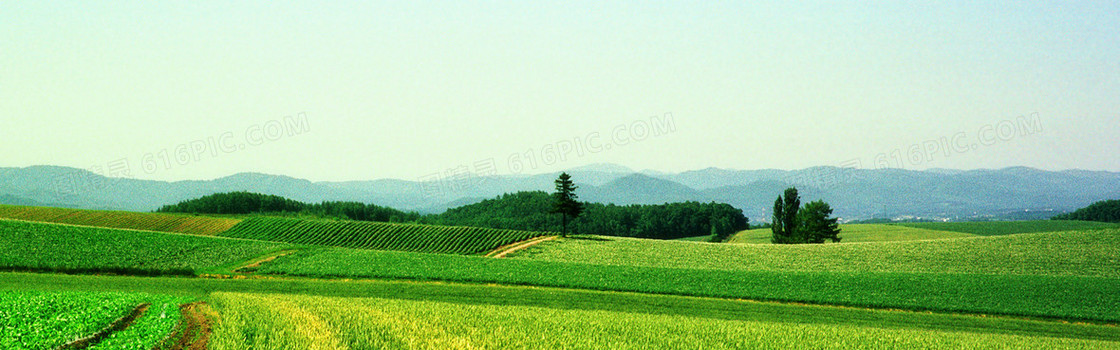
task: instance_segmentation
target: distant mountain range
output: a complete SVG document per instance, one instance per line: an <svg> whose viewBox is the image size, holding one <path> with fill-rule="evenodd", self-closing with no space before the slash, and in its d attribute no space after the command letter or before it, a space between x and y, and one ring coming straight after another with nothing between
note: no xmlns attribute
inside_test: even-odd
<svg viewBox="0 0 1120 350"><path fill-rule="evenodd" d="M956 170L934 169L925 171L820 167L797 170L735 170L711 168L680 173L638 172L615 164L601 164L568 170L581 188L577 192L582 200L618 204L652 204L683 201L722 202L741 208L752 221L769 221L769 210L778 194L790 185L799 187L803 201L822 199L830 203L838 216L847 219L918 217L925 218L1042 218L1079 208L1100 200L1120 198L1120 173L1082 170L1050 171L1019 167L991 170ZM24 168L0 168L0 203L81 208L150 211L163 205L218 192L247 191L278 195L306 202L332 200L365 202L401 209L432 213L494 197L504 193L530 190L551 191L556 174L484 176L462 175L450 180L420 182L388 179L382 180L342 182L316 182L284 176L253 173L242 173L212 180L170 182L106 177L81 169L52 166L32 166Z"/></svg>

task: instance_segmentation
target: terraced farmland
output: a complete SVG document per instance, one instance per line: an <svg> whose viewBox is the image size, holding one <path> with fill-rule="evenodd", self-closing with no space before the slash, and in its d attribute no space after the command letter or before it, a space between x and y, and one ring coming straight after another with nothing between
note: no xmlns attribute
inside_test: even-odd
<svg viewBox="0 0 1120 350"><path fill-rule="evenodd" d="M114 228L170 232L204 235L214 235L227 230L238 223L240 219L168 214L86 210L59 208L0 205L0 218L21 220Z"/></svg>
<svg viewBox="0 0 1120 350"><path fill-rule="evenodd" d="M0 348L11 350L32 349L52 349L82 338L88 338L100 332L115 321L129 314L140 305L147 305L143 314L124 330L112 332L91 347L91 349L151 349L170 334L180 318L178 304L184 302L185 298L141 293L95 292L0 291L0 344Z"/></svg>
<svg viewBox="0 0 1120 350"><path fill-rule="evenodd" d="M203 271L243 261L291 246L286 244L224 238L143 231L137 231L0 220L0 270L99 273L103 272L129 274L158 275L164 274L193 275Z"/></svg>
<svg viewBox="0 0 1120 350"><path fill-rule="evenodd" d="M312 220L258 217L246 219L221 235L228 237L303 244L365 249L454 254L473 254L485 252L507 244L543 235L545 233L524 231L483 228L403 224L371 222Z"/></svg>

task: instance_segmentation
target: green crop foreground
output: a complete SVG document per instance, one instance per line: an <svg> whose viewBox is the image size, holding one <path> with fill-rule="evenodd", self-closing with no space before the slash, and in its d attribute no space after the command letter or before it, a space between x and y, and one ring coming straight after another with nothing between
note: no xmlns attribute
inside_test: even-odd
<svg viewBox="0 0 1120 350"><path fill-rule="evenodd" d="M365 249L457 254L473 254L489 251L504 245L543 235L539 232L466 227L402 224L373 222L313 220L259 217L247 219L221 235L228 237L303 244Z"/></svg>
<svg viewBox="0 0 1120 350"><path fill-rule="evenodd" d="M284 244L203 236L96 228L12 221L0 221L0 270L99 273L105 272L127 274L159 275L163 274L182 275L193 275L209 269L239 262L290 246Z"/></svg>
<svg viewBox="0 0 1120 350"><path fill-rule="evenodd" d="M523 306L464 304L429 301L263 294L217 293L213 298L223 313L223 321L215 330L211 349L383 349L416 348L447 349L507 348L700 349L745 349L831 348L844 349L916 348L947 348L992 349L1015 348L1082 349L1117 347L1117 342L1035 336L947 331L923 329L902 329L852 325L719 319L691 316L580 309L561 309Z"/></svg>
<svg viewBox="0 0 1120 350"><path fill-rule="evenodd" d="M723 320L857 326L898 329L920 329L941 331L1059 337L1077 339L1120 341L1120 328L1113 326L1000 317L980 317L964 314L927 313L815 305L757 302L726 299L536 287L449 283L429 283L409 281L284 279L257 279L243 280L164 277L98 276L14 273L0 273L0 290L123 291L165 294L207 299L216 292L284 294L342 297L378 298L474 305L493 305L668 315Z"/></svg>
<svg viewBox="0 0 1120 350"><path fill-rule="evenodd" d="M178 304L184 302L185 298L140 293L102 292L51 292L29 291L0 291L0 339L0 347L7 350L56 348L64 344L93 335L125 315L141 304L149 304L147 311L122 331L112 333L89 349L151 349L170 334L180 318Z"/></svg>

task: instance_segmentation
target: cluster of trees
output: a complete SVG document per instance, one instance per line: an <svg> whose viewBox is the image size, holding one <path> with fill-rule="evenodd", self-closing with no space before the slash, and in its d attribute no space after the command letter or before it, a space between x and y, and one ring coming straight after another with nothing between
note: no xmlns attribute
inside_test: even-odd
<svg viewBox="0 0 1120 350"><path fill-rule="evenodd" d="M820 200L807 203L801 207L800 198L796 189L791 187L785 190L783 195L779 195L774 204L771 227L772 235L772 243L779 244L822 243L828 240L836 243L842 239L838 236L840 232L837 218L830 218L832 210L828 204Z"/></svg>
<svg viewBox="0 0 1120 350"><path fill-rule="evenodd" d="M645 238L668 239L711 235L720 241L739 231L749 228L749 222L740 209L721 203L684 202L655 205L623 205L592 203L581 203L583 208L577 219L567 221L568 232ZM442 214L427 216L421 219L423 223L450 225L474 226L524 230L560 232L564 230L562 219L555 211L557 196L538 191L507 194L475 204L451 209Z"/></svg>
<svg viewBox="0 0 1120 350"><path fill-rule="evenodd" d="M247 192L230 192L209 195L161 207L156 212L212 214L244 214L261 213L345 219L365 221L396 222L409 222L418 221L420 214L413 212L405 212L392 208L356 202L345 202L335 201L308 204L279 196Z"/></svg>
<svg viewBox="0 0 1120 350"><path fill-rule="evenodd" d="M406 212L392 208L370 204L355 202L331 201L318 203L307 204L300 213L320 217L337 218L364 221L389 222L414 222L418 221L421 215L415 212Z"/></svg>
<svg viewBox="0 0 1120 350"><path fill-rule="evenodd" d="M182 213L229 214L243 214L269 212L278 213L294 213L302 211L305 205L301 202L274 195L269 195L247 192L231 192L229 193L221 193L204 196L196 199L187 200L174 204L164 206L155 211L159 212Z"/></svg>
<svg viewBox="0 0 1120 350"><path fill-rule="evenodd" d="M1120 223L1120 200L1107 200L1094 203L1084 208L1079 209L1073 212L1059 215L1052 217L1053 220L1071 220L1094 221L1116 223Z"/></svg>

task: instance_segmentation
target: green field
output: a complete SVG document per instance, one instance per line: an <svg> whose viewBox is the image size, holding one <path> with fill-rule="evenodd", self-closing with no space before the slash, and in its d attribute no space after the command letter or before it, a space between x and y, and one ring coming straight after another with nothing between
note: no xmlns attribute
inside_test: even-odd
<svg viewBox="0 0 1120 350"><path fill-rule="evenodd" d="M614 237L569 238L546 242L508 256L512 258L541 261L583 263L601 265L636 266L737 271L804 271L887 272L983 274L1120 277L1120 230L1114 229L936 240L846 244L792 245L714 244L693 242L648 240Z"/></svg>
<svg viewBox="0 0 1120 350"><path fill-rule="evenodd" d="M676 239L674 240L681 241L704 242L708 242L711 238L711 235L706 235L704 236L699 236L689 237Z"/></svg>
<svg viewBox="0 0 1120 350"><path fill-rule="evenodd" d="M969 237L974 235L966 233L882 224L840 224L842 243L876 242L922 240ZM756 244L771 244L772 231L768 228L742 231L736 234L729 239L728 243Z"/></svg>
<svg viewBox="0 0 1120 350"><path fill-rule="evenodd" d="M129 296L171 298L181 303L201 301L214 307L211 349L260 348L663 348L911 347L928 348L1117 348L1120 335L1120 269L1120 230L1086 226L1085 230L986 236L892 225L857 225L848 228L855 243L812 245L722 244L593 236L579 236L548 241L498 259L475 255L516 236L488 235L466 228L248 217L228 233L286 242L0 220L0 268L15 271L156 275L177 277L71 276L46 273L0 273L0 292L10 296L59 291L109 293L129 302ZM136 348L117 344L150 344L166 338L173 322L159 318L114 334L95 348ZM251 262L261 262L247 272L230 272ZM45 309L24 313L43 316L56 313ZM19 330L18 339L30 338L32 330ZM342 248L357 242L371 249ZM43 338L67 338L40 331ZM65 326L42 326L64 332ZM13 321L28 328L31 321ZM455 254L417 253L426 250ZM92 316L89 324L103 323Z"/></svg>
<svg viewBox="0 0 1120 350"><path fill-rule="evenodd" d="M215 296L231 293L252 293L263 299L269 295L300 300L311 300L307 296L346 298L376 298L378 302L419 305L438 305L450 308L497 307L517 314L519 310L536 309L554 312L565 310L587 310L604 316L625 315L667 316L679 320L732 321L829 329L840 326L867 329L918 331L931 340L962 333L972 334L982 338L1003 335L1022 337L1024 345L1079 340L1097 340L1086 348L1112 348L1120 338L1120 327L1039 320L886 310L795 304L789 304L649 294L511 286L397 281L289 280L237 280L146 277L75 276L42 274L0 273L0 290L135 291L183 296L214 302ZM846 336L838 334L831 337L823 336L822 340L845 342ZM282 324L290 315L278 314L273 324ZM224 309L222 314L227 316L236 310ZM273 329L264 331L261 337L273 334ZM232 332L243 339L243 332Z"/></svg>
<svg viewBox="0 0 1120 350"><path fill-rule="evenodd" d="M238 223L240 219L170 214L143 213L116 211L104 211L41 207L0 205L0 218L31 221L127 229L170 232L205 235L214 235L227 230Z"/></svg>
<svg viewBox="0 0 1120 350"><path fill-rule="evenodd" d="M1059 275L965 274L895 272L809 271L730 270L599 264L518 259L501 260L478 257L337 249L305 250L279 259L259 269L261 273L323 278L360 278L409 279L529 285L713 297L806 302L871 307L1001 314L1113 321L1120 320L1120 280L1115 269L1088 268L1084 271L1104 271L1092 276ZM681 244L706 245L701 243L677 242Z"/></svg>
<svg viewBox="0 0 1120 350"><path fill-rule="evenodd" d="M12 350L23 349L41 349L56 348L70 342L93 335L116 320L128 314L139 305L148 304L147 311L123 332L116 332L90 348L101 349L152 348L165 338L179 321L178 306L186 298L142 293L103 292L88 292L0 291L0 330L0 348Z"/></svg>
<svg viewBox="0 0 1120 350"><path fill-rule="evenodd" d="M226 237L351 248L404 251L429 253L472 254L486 252L504 245L543 235L539 232L466 227L421 225L371 222L314 220L260 217L246 219L221 235Z"/></svg>
<svg viewBox="0 0 1120 350"><path fill-rule="evenodd" d="M1120 224L1085 221L1042 220L1038 221L1016 221L994 222L943 222L921 223L899 223L890 225L932 230L956 232L986 236L1044 232L1120 228Z"/></svg>
<svg viewBox="0 0 1120 350"><path fill-rule="evenodd" d="M138 274L153 275L171 274L192 275L243 261L291 246L286 244L191 235L74 226L0 220L0 270Z"/></svg>
<svg viewBox="0 0 1120 350"><path fill-rule="evenodd" d="M866 326L715 319L701 317L613 311L497 305L475 305L428 301L265 294L217 293L213 298L225 317L213 335L222 341L213 344L213 349L349 349L420 348L443 349L487 348L571 348L648 349L686 348L691 349L786 349L794 347L874 349L888 347L997 349L1035 347L1073 349L1117 346L1115 342L1033 336L944 331L921 329L888 329Z"/></svg>

